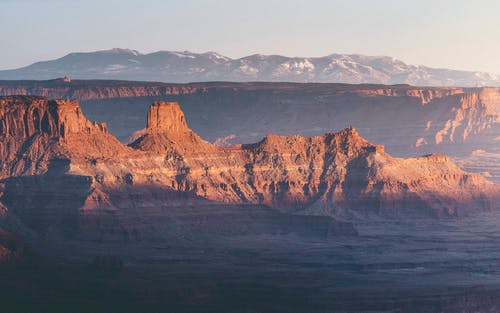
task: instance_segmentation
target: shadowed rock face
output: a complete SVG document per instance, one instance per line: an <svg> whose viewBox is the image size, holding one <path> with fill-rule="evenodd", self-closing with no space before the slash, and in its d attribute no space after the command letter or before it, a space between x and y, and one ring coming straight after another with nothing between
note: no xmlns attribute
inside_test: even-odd
<svg viewBox="0 0 500 313"><path fill-rule="evenodd" d="M85 189L81 209L86 212L117 207L116 199L110 196L131 188L139 190L152 187L184 192L218 202L263 204L291 212L305 212L309 214L340 214L352 211L389 215L410 214L437 216L454 216L478 210L498 209L499 187L478 175L465 172L443 156L433 155L417 158L402 159L391 157L382 146L372 144L360 136L353 126L337 133L310 137L269 135L256 144L220 148L204 141L188 128L179 106L174 103L154 103L149 111L146 133L131 144L131 148L124 146L106 132L103 126L92 124L81 114L76 103L54 102L40 98L9 97L1 99L3 106L2 125L9 125L1 135L8 139L0 144L4 156L18 155L33 156L36 167L27 167L25 158L10 157L3 167L2 177L7 179L24 174L46 174L51 160L65 158L69 164L65 176L89 177L90 183ZM54 126L48 131L29 123L15 123L11 112L29 117L34 108L40 108L42 118L53 111ZM161 200L153 200L140 193L122 207L138 207L151 200L151 206L162 204ZM28 145L32 136L43 138L50 145ZM15 153L10 152L9 140L22 142Z"/></svg>
<svg viewBox="0 0 500 313"><path fill-rule="evenodd" d="M0 228L0 267L8 265L15 265L27 260L26 259L31 252L25 243L17 236L1 227Z"/></svg>

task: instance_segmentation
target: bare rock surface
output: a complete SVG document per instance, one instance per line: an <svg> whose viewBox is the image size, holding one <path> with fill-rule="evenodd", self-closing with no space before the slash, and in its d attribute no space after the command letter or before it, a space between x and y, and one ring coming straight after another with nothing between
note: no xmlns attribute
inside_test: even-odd
<svg viewBox="0 0 500 313"><path fill-rule="evenodd" d="M499 186L476 174L465 172L444 156L436 155L405 159L395 158L385 152L383 146L373 144L361 137L353 126L338 132L313 137L269 135L257 143L222 148L206 142L190 129L178 104L163 102L154 103L150 109L145 133L127 148L107 132L103 125L91 123L82 115L77 102L53 101L41 98L8 97L2 99L2 141L0 148L6 161L2 163L2 178L7 180L26 175L43 175L50 178L58 174L75 181L71 186L81 186L82 196L81 209L112 208L116 205L109 195L129 187L151 187L184 192L213 201L229 203L247 203L270 206L288 212L306 211L310 214L319 213L333 215L342 214L348 211L371 212L388 215L406 213L430 216L456 216L477 211L498 209ZM57 187L50 192L58 194ZM7 182L7 190L13 185Z"/></svg>
<svg viewBox="0 0 500 313"><path fill-rule="evenodd" d="M373 310L374 298L379 310L385 311L406 308L406 312L453 312L470 309L495 312L498 307L498 202L499 186L479 175L465 172L444 155L434 154L404 159L390 156L384 148L363 138L354 126L319 136L280 135L270 134L257 143L219 147L205 141L189 128L179 104L159 101L151 106L145 128L129 146L122 144L101 125L88 122L76 102L56 101L35 97L3 97L0 116L2 163L0 182L0 261L22 260L26 245L11 230L21 230L41 252L73 261L64 266L49 259L25 270L3 270L2 289L12 303L45 308L49 300L65 299L65 304L116 303L132 311L130 304L158 303L169 308L228 308L228 299L233 299L229 310L241 308L241 304L260 304L252 311L312 311L311 304L326 308L342 308L347 312ZM47 124L30 121L39 115ZM342 218L353 218L356 228ZM484 290L466 289L480 284ZM467 215L464 219L442 218Z"/></svg>
<svg viewBox="0 0 500 313"><path fill-rule="evenodd" d="M0 86L0 95L38 95L59 99L72 99L82 101L83 112L91 119L107 123L110 131L123 142L132 142L140 136L136 133L128 140L137 129L144 129L146 112L153 101L176 101L180 103L191 128L204 139L224 146L258 141L269 133L313 136L344 129L350 124L355 125L362 136L373 142L383 144L391 155L403 157L433 153L440 153L459 158L460 164L467 164L466 170L483 173L492 181L500 182L500 177L495 169L498 159L489 156L499 153L500 98L498 88L484 87L421 87L405 85L351 85L345 84L241 83L218 82L179 84L115 81L85 81L73 80L69 83L59 80L45 81L1 81ZM488 154L472 156L481 164L481 169L467 162L476 150L484 150Z"/></svg>

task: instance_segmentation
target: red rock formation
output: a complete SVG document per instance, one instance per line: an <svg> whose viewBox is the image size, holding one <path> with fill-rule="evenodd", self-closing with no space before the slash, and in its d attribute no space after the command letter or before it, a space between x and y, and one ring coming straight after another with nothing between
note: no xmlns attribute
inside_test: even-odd
<svg viewBox="0 0 500 313"><path fill-rule="evenodd" d="M314 84L265 83L205 83L177 84L107 81L73 81L70 86L61 80L35 82L33 81L0 82L0 95L25 94L80 100L131 98L143 97L161 99L174 97L183 101L204 97L210 99L217 98L215 105L228 106L228 101L255 106L255 111L261 112L263 106L259 102L264 94L264 106L286 103L297 104L295 99L309 97L304 102L311 110L318 106L324 110L328 118L316 118L318 128L330 128L347 120L354 120L360 129L370 129L366 134L372 140L386 144L391 152L403 156L439 150L454 155L468 154L474 150L487 148L498 134L500 121L500 88L419 87L400 85L389 86L379 85ZM281 106L278 114L271 112L264 117L263 124L270 123L277 126L268 126L268 133L281 129L285 132L311 133L309 123L302 125L296 116L291 124L289 115L296 115L299 108L294 105ZM236 134L238 138L234 142L243 143L255 130L253 121L240 127L241 121L236 115L234 126L228 121L227 131ZM385 125L389 123L402 134L395 139L385 133ZM202 137L214 140L227 136L227 132L219 130L216 137L202 132ZM398 114L390 114L394 109L393 101L397 101ZM127 129L127 135L137 128ZM365 101L371 102L369 107L365 107ZM343 103L352 103L349 109ZM215 123L224 121L216 118ZM328 108L322 106L329 102ZM252 117L243 118L252 121ZM200 100L203 105L207 100Z"/></svg>
<svg viewBox="0 0 500 313"><path fill-rule="evenodd" d="M338 133L310 137L269 135L257 144L220 148L204 141L187 127L183 113L176 103L154 103L149 111L146 133L127 148L107 133L102 126L91 124L81 114L76 103L54 102L37 98L3 98L2 123L10 125L1 135L13 141L18 140L17 152L33 157L39 168L46 168L51 176L49 162L62 154L70 165L62 171L75 177L89 178L78 183L82 189L81 208L86 211L123 206L114 202L119 198L108 195L121 193L131 188L137 190L149 186L186 192L212 200L226 202L263 204L289 211L302 211L314 214L336 214L351 210L384 214L419 214L437 216L454 216L479 210L498 209L499 187L478 175L465 172L443 156L432 155L419 158L401 159L392 157L385 152L383 146L375 145L362 138L352 126ZM12 114L36 119L33 108L40 108L41 103L51 104L40 116L52 113L50 127L40 126L44 122L15 123ZM2 173L6 178L27 173L17 168L31 168L24 159L10 157ZM152 197L138 194L124 206L140 207L142 202L159 201L157 196ZM28 134L47 134L47 141L33 146ZM3 145L2 150L8 151L1 156L12 156L8 145ZM48 153L46 158L39 158L37 153Z"/></svg>
<svg viewBox="0 0 500 313"><path fill-rule="evenodd" d="M159 133L169 133L173 135L184 133L189 131L185 119L184 115L179 106L177 102L155 102L151 107L148 113L147 126L147 132L152 134Z"/></svg>
<svg viewBox="0 0 500 313"><path fill-rule="evenodd" d="M320 91L326 88L331 92L342 94L348 93L369 96L408 97L417 97L422 104L426 104L435 99L463 93L477 88L441 87L415 87L407 85L399 85L391 86L364 84L359 85L337 84L313 84L267 83L202 83L180 84L134 82L120 81L73 81L70 86L62 80L53 80L49 81L0 81L0 96L19 95L32 95L63 99L73 99L81 101L99 99L145 97L157 97L183 95L190 95L207 92L209 88L215 87L231 89L236 87L242 91L275 89L284 91L294 89L300 90L305 89Z"/></svg>
<svg viewBox="0 0 500 313"><path fill-rule="evenodd" d="M32 82L23 82L19 81L10 83L8 82L0 83L0 96L17 95L33 95L59 99L76 99L81 101L95 99L123 98L138 97L153 97L186 94L193 94L198 92L202 92L205 88L201 85L194 84L192 85L167 84L163 83L132 83L115 81L108 84L94 83L87 84L80 81L75 80L69 85L62 80L53 80L44 82L38 82L33 85Z"/></svg>
<svg viewBox="0 0 500 313"><path fill-rule="evenodd" d="M471 146L480 146L489 147L494 141L500 131L500 93L497 88L493 88L489 89L485 88L478 92L471 92L455 95L453 97L442 99L428 105L435 107L434 112L441 112L436 116L429 116L425 133L417 142L417 147L423 144L438 145L457 143L467 143Z"/></svg>
<svg viewBox="0 0 500 313"><path fill-rule="evenodd" d="M145 134L132 143L131 146L138 149L146 151L153 151L157 153L171 151L175 151L181 154L191 154L213 152L217 150L214 146L205 141L190 129L188 127L183 113L180 108L179 104L175 102L155 102L151 107L148 114L147 123Z"/></svg>
<svg viewBox="0 0 500 313"><path fill-rule="evenodd" d="M12 176L42 173L46 171L49 160L55 158L68 158L83 155L87 157L97 158L114 155L127 151L113 136L109 135L105 124L92 123L86 119L76 101L50 100L44 98L28 97L7 97L0 99L0 161L0 178Z"/></svg>

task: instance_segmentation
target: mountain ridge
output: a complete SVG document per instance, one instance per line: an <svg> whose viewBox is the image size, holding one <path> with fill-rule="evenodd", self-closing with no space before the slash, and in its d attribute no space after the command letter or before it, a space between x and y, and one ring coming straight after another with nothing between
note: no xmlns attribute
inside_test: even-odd
<svg viewBox="0 0 500 313"><path fill-rule="evenodd" d="M356 54L342 54L334 53L321 57L291 57L280 55L270 55L256 54L234 59L222 55L216 52L195 53L187 51L160 51L144 54L136 50L116 48L91 52L74 52L54 60L36 62L28 66L15 69L0 71L0 79L50 79L66 76L79 79L111 79L157 81L179 83L202 81L267 81L350 83L407 84L426 86L500 86L500 76L478 71L451 70L444 68L434 68L418 65L411 65L388 56L371 56Z"/></svg>

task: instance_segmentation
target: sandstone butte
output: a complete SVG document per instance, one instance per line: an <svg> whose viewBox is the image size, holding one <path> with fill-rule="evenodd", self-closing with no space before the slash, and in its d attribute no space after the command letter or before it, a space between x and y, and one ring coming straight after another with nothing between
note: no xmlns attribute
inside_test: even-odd
<svg viewBox="0 0 500 313"><path fill-rule="evenodd" d="M171 102L156 102L150 107L145 133L127 147L107 132L106 124L93 123L86 119L77 101L50 100L42 97L20 96L0 97L0 202L2 189L7 192L10 185L18 183L20 177L50 177L38 182L61 181L56 189L39 186L46 193L59 194L59 201L65 192L66 198L79 199L79 210L88 211L127 206L141 207L146 202L159 201L158 196L144 190L176 191L219 202L262 204L287 212L322 215L337 215L351 212L390 215L411 214L436 217L458 216L474 212L499 209L500 187L479 175L465 172L442 154L403 159L390 156L381 145L372 144L360 136L353 126L338 132L313 137L269 135L257 143L223 148L206 142L190 129L178 104Z"/></svg>

